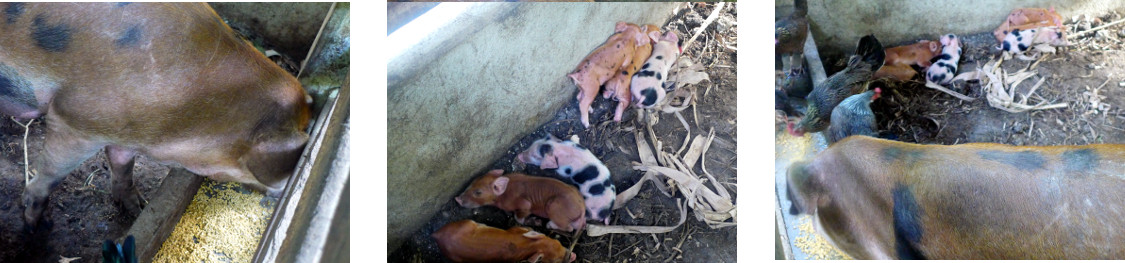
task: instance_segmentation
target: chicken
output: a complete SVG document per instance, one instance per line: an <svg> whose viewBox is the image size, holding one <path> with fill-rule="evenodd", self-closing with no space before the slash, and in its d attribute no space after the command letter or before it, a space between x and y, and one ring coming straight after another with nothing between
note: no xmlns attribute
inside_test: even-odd
<svg viewBox="0 0 1125 263"><path fill-rule="evenodd" d="M775 22L775 51L777 55L788 56L789 68L785 68L786 71L793 70L801 71L803 56L804 44L806 39L808 28L808 21L806 17L807 9L807 5L806 0L794 0L794 10L792 14Z"/></svg>
<svg viewBox="0 0 1125 263"><path fill-rule="evenodd" d="M783 89L777 88L775 91L775 111L780 110L784 113L784 117L788 126L789 122L789 117L794 117L799 116L797 111L793 108L789 101L788 95L786 93Z"/></svg>
<svg viewBox="0 0 1125 263"><path fill-rule="evenodd" d="M855 54L851 56L845 69L834 74L821 83L815 86L812 92L806 97L807 105L805 115L796 126L790 125L786 127L793 136L801 136L805 133L822 131L829 125L832 111L838 104L846 98L864 91L867 83L878 69L883 65L885 56L883 47L873 35L868 35L861 38L857 47Z"/></svg>
<svg viewBox="0 0 1125 263"><path fill-rule="evenodd" d="M851 96L846 99L836 106L832 112L831 123L826 133L826 139L830 145L847 137L853 135L876 136L875 117L871 109L870 104L882 94L880 88L876 88L859 94Z"/></svg>
<svg viewBox="0 0 1125 263"><path fill-rule="evenodd" d="M807 96L811 89L811 81L806 70L799 72L793 71L783 73L779 71L776 73L777 83L775 86L775 110L781 110L784 114L787 125L789 117L801 117L800 112L794 108L790 101L790 96L797 97L802 97Z"/></svg>

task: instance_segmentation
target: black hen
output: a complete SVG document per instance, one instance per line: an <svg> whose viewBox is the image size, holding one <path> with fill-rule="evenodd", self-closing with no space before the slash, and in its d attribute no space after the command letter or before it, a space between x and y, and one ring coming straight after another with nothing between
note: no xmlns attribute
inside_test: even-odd
<svg viewBox="0 0 1125 263"><path fill-rule="evenodd" d="M882 46L873 35L868 35L861 38L857 47L855 55L851 56L845 69L834 74L821 83L815 86L812 92L806 97L807 105L805 116L794 128L791 124L789 130L792 135L801 136L805 133L822 131L830 124L831 112L841 101L850 96L863 92L866 88L866 84L877 70L883 65L885 54Z"/></svg>
<svg viewBox="0 0 1125 263"><path fill-rule="evenodd" d="M104 263L134 263L138 262L135 253L135 241L133 236L129 235L122 244L116 244L111 240L107 240L104 242L102 251Z"/></svg>
<svg viewBox="0 0 1125 263"><path fill-rule="evenodd" d="M879 87L847 98L834 108L831 115L831 123L825 135L829 145L852 135L876 136L876 123L874 114L869 106L873 100L877 99L881 92Z"/></svg>
<svg viewBox="0 0 1125 263"><path fill-rule="evenodd" d="M794 0L794 4L795 8L792 14L775 22L775 51L777 55L789 56L790 68L801 68L799 55L803 54L804 44L806 39L808 28L808 21L806 17L807 9L807 5L806 0Z"/></svg>

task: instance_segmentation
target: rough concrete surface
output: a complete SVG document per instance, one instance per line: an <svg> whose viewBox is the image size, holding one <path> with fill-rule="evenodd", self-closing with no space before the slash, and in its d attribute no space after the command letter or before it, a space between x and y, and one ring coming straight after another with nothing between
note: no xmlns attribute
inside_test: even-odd
<svg viewBox="0 0 1125 263"><path fill-rule="evenodd" d="M278 52L284 53L299 61L303 60L307 54L332 3L328 2L310 3L245 3L218 2L210 4L219 15L233 22L241 23L268 39L270 43L277 46Z"/></svg>
<svg viewBox="0 0 1125 263"><path fill-rule="evenodd" d="M1125 1L1113 0L1087 0L1065 1L1039 0L1006 0L972 1L947 0L913 1L862 0L843 1L808 0L808 15L812 32L823 53L852 52L859 38L868 34L875 34L883 44L896 43L925 38L936 40L941 34L971 34L995 30L1004 20L1010 11L1016 8L1038 7L1045 8L1053 6L1066 20L1078 14L1098 14L1114 10L1125 10ZM775 6L793 6L792 0L775 0ZM784 13L776 15L788 15L788 11L779 10Z"/></svg>
<svg viewBox="0 0 1125 263"><path fill-rule="evenodd" d="M516 5L514 10L505 17L479 24L480 29L436 58L418 60L430 62L414 76L396 84L388 83L388 241L389 249L394 250L412 233L418 230L445 203L459 193L472 177L483 172L491 161L504 154L507 147L552 117L563 105L575 99L576 89L566 75L590 52L603 42L612 32L616 21L662 24L673 14L676 3L491 3L502 9L506 5Z"/></svg>

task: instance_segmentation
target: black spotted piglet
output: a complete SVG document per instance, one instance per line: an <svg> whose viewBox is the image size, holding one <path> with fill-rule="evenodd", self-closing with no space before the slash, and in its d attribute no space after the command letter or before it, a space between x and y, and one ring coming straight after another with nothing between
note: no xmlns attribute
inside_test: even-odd
<svg viewBox="0 0 1125 263"><path fill-rule="evenodd" d="M948 85L956 75L959 60L962 53L958 37L953 34L946 34L939 39L943 46L941 55L933 58L934 63L926 70L926 81L941 85Z"/></svg>
<svg viewBox="0 0 1125 263"><path fill-rule="evenodd" d="M578 140L575 136L570 140L561 140L550 135L549 137L535 141L527 150L519 154L518 158L521 162L539 166L543 169L554 169L562 177L570 179L570 183L575 184L585 199L587 219L608 224L616 196L616 189L612 182L608 168L591 152L578 144Z"/></svg>
<svg viewBox="0 0 1125 263"><path fill-rule="evenodd" d="M1006 59L1014 54L1016 58L1023 60L1035 60L1039 54L1028 56L1024 54L1038 44L1047 44L1050 46L1066 46L1068 43L1060 30L1056 27L1042 27L1029 29L1012 31L1006 35L1000 47ZM1054 52L1053 48L1048 48L1044 50L1048 52Z"/></svg>
<svg viewBox="0 0 1125 263"><path fill-rule="evenodd" d="M632 93L632 99L637 107L644 108L651 108L663 100L666 94L663 84L667 76L668 72L680 53L682 53L682 47L679 46L677 35L671 31L667 31L653 47L652 53L640 70L633 75L630 89Z"/></svg>

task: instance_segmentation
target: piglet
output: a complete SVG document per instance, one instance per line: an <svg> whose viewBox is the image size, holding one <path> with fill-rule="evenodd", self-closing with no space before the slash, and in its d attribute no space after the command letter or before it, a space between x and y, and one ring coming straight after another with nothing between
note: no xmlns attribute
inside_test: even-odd
<svg viewBox="0 0 1125 263"><path fill-rule="evenodd" d="M907 81L913 79L918 72L913 68L911 66L898 64L894 64L892 65L886 65L880 68L872 77L872 79L878 79L887 78L896 80L901 81Z"/></svg>
<svg viewBox="0 0 1125 263"><path fill-rule="evenodd" d="M1047 44L1053 46L1065 46L1069 44L1057 27L1044 27L1043 28L1020 30L1010 32L1005 38L1000 47L1001 50L1005 53L1005 57L1015 54L1018 59L1025 60L1035 60L1038 54L1028 57L1025 52L1034 46L1040 44Z"/></svg>
<svg viewBox="0 0 1125 263"><path fill-rule="evenodd" d="M593 153L579 145L576 138L564 141L549 135L549 137L535 141L528 149L518 155L518 159L522 162L539 166L543 169L556 169L557 174L565 178L569 178L572 184L577 185L585 199L586 213L588 219L608 224L609 219L616 197L616 191L611 179L609 170Z"/></svg>
<svg viewBox="0 0 1125 263"><path fill-rule="evenodd" d="M663 82L666 77L669 70L682 50L679 44L679 39L673 31L667 31L654 46L652 54L642 66L639 72L633 75L631 86L632 97L636 106L643 108L651 108L661 101L662 101L666 93L663 87Z"/></svg>
<svg viewBox="0 0 1125 263"><path fill-rule="evenodd" d="M447 224L431 235L436 241L441 252L444 256L454 262L520 262L525 260L529 262L548 262L553 263L572 262L577 258L574 253L567 254L566 249L560 242L528 228L516 226L508 229L507 231L482 224L467 219Z"/></svg>
<svg viewBox="0 0 1125 263"><path fill-rule="evenodd" d="M931 64L931 60L939 51L940 47L938 42L927 40L921 40L914 44L888 48L885 51L885 58L884 65L893 65L897 64L906 65L917 65L927 69Z"/></svg>
<svg viewBox="0 0 1125 263"><path fill-rule="evenodd" d="M1016 9L1011 12L1003 23L993 33L997 40L1002 42L1005 37L1012 31L1029 29L1042 27L1055 26L1061 28L1064 36L1066 29L1062 24L1063 18L1055 10L1053 6L1049 9L1039 8L1026 8Z"/></svg>
<svg viewBox="0 0 1125 263"><path fill-rule="evenodd" d="M945 85L952 81L956 74L959 60L962 53L958 37L952 33L942 36L940 40L943 46L941 55L933 58L935 62L927 69L926 76L926 80L940 85Z"/></svg>
<svg viewBox="0 0 1125 263"><path fill-rule="evenodd" d="M552 178L534 177L516 173L503 175L503 170L496 169L474 180L468 189L454 199L462 206L468 208L474 208L482 206L495 206L503 210L515 212L517 221L523 224L528 215L532 214L549 219L548 228L569 232L585 227L585 206L581 196L574 187Z"/></svg>
<svg viewBox="0 0 1125 263"><path fill-rule="evenodd" d="M630 90L632 76L640 69L652 52L652 43L658 41L660 34L660 28L654 25L649 24L642 28L642 32L649 38L642 42L645 44L636 47L631 64L623 69L619 75L615 75L610 81L606 83L603 97L608 99L612 97L618 103L613 120L620 123L624 111L632 99L632 94ZM636 25L629 24L631 27Z"/></svg>
<svg viewBox="0 0 1125 263"><path fill-rule="evenodd" d="M928 68L931 64L932 58L939 52L940 46L938 42L927 40L922 40L914 44L888 48L884 51L886 55L884 65L873 75L872 79L889 78L901 81L906 81L911 79L918 73L909 65L917 65L923 68Z"/></svg>
<svg viewBox="0 0 1125 263"><path fill-rule="evenodd" d="M581 121L584 127L589 127L589 108L596 97L601 86L618 74L624 68L631 64L636 47L643 45L648 38L642 33L637 25L623 22L618 22L615 27L615 33L604 43L596 49L580 62L575 71L567 75L577 86L579 90L577 96Z"/></svg>

